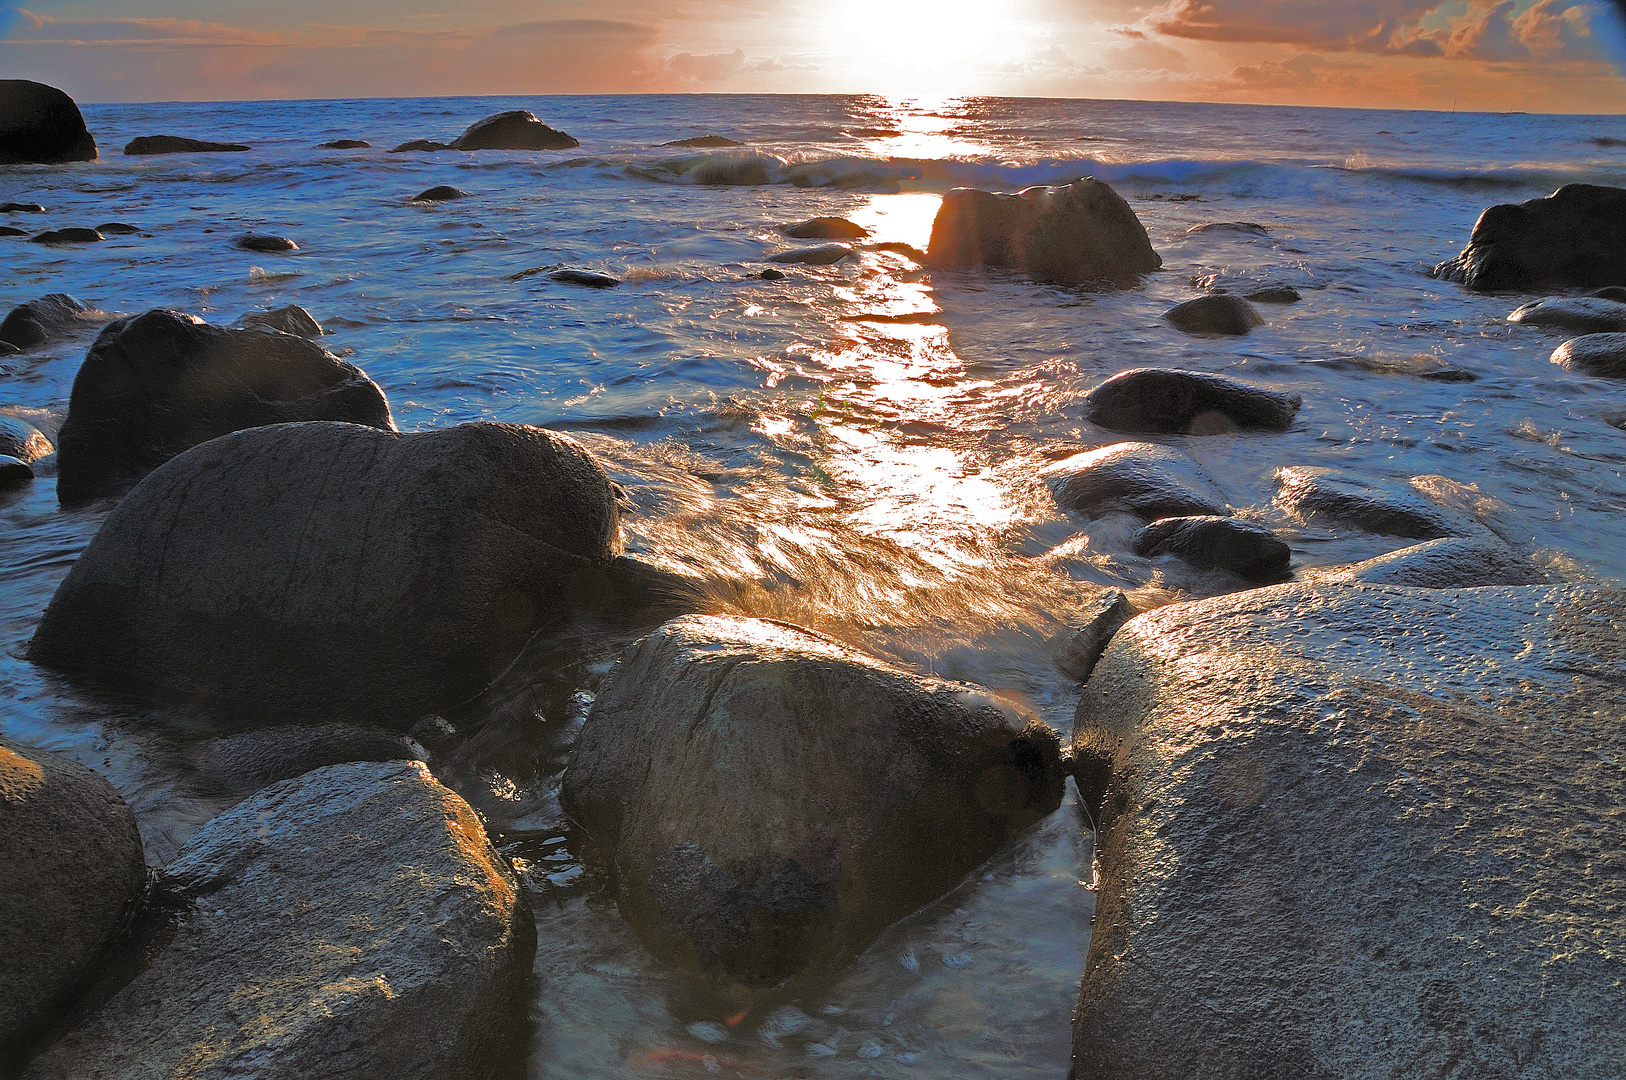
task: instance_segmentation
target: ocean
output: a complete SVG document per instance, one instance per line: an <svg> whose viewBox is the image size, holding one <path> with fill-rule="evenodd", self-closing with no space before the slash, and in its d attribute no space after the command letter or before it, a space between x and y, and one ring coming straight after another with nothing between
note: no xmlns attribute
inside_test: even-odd
<svg viewBox="0 0 1626 1080"><path fill-rule="evenodd" d="M1279 531L1300 570L1375 556L1409 541L1297 524L1272 505L1276 468L1318 464L1417 487L1479 517L1560 579L1619 582L1626 574L1626 392L1548 362L1565 333L1505 321L1526 296L1475 295L1426 272L1461 249L1484 206L1541 196L1570 181L1626 186L1626 125L1617 117L1498 115L1080 100L737 96L571 97L81 105L102 157L80 166L0 168L0 199L48 207L4 219L29 231L127 221L140 232L71 248L0 237L0 306L64 291L111 313L170 307L225 324L253 311L296 302L330 331L322 342L381 384L403 431L495 419L562 429L586 443L624 490L627 551L702 579L720 607L820 628L907 668L977 682L1019 699L1066 733L1079 692L1054 666L1055 645L1103 586L1123 588L1140 608L1235 588L1235 581L1133 556L1128 518L1070 521L1057 510L1036 473L1069 453L1122 440L1083 419L1082 395L1112 372L1147 365L1223 373L1303 395L1290 432L1173 438L1218 478L1242 513ZM479 809L533 886L540 938L530 1076L1062 1077L1067 1068L1072 1010L1093 912L1088 822L1076 798L944 899L898 924L844 973L735 1001L650 961L576 854L556 800L558 769L615 650L608 646L539 666L538 691L482 705L477 737L431 767ZM166 863L198 826L242 795L205 781L193 752L230 724L205 710L91 690L32 667L20 656L50 596L107 511L61 511L45 477L0 499L0 733L65 753L109 776L139 814L150 864ZM924 248L941 193L957 185L1009 191L1088 175L1107 181L1131 203L1165 264L1138 288L1102 292L1047 286L1006 271L930 273L889 241ZM1 360L0 408L55 429L88 342L87 335ZM525 107L582 142L567 152L390 153L409 138L449 140L481 116ZM1190 337L1166 324L1164 311L1215 286L1239 292L1277 283L1298 289L1299 303L1259 305L1267 324L1240 338ZM764 281L764 256L791 245L776 227L817 215L844 216L873 230L854 258ZM251 152L122 157L129 139L158 133L249 143ZM622 278L615 289L588 289L521 272L563 264ZM248 230L294 238L297 252L255 255L231 244ZM470 197L426 206L410 197L443 183ZM659 145L707 134L741 144L710 150ZM371 150L317 149L340 137L370 141Z"/></svg>

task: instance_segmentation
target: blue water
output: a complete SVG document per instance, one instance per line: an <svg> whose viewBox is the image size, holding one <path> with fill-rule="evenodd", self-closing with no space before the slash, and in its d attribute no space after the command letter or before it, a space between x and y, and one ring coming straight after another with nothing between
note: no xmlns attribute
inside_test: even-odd
<svg viewBox="0 0 1626 1080"><path fill-rule="evenodd" d="M1504 321L1524 297L1472 295L1425 272L1460 249L1484 205L1544 195L1563 182L1626 183L1626 126L1614 118L1425 113L1090 101L681 96L85 105L103 157L90 165L0 168L0 201L42 202L49 212L7 219L29 230L126 221L142 233L76 249L0 239L0 305L63 290L112 313L172 306L224 324L254 310L298 302L330 330L323 343L377 380L407 431L488 418L561 427L587 442L634 502L625 522L629 550L703 578L721 606L820 627L913 669L973 680L1020 698L1065 730L1077 695L1052 666L1052 642L1099 586L1125 587L1143 607L1233 586L1128 554L1126 521L1067 522L1034 476L1051 459L1118 439L1082 420L1081 396L1107 374L1142 363L1225 372L1302 394L1305 408L1290 433L1182 439L1249 515L1282 531L1302 568L1371 557L1399 541L1298 526L1272 508L1272 472L1282 465L1330 465L1404 482L1480 516L1563 578L1626 577L1626 393L1547 362L1563 334ZM1059 1076L1065 1072L1071 1007L1089 931L1089 848L1072 804L947 900L901 924L841 978L750 1003L747 1022L718 1026L732 1010L650 962L562 844L553 770L606 664L600 656L556 675L548 693L519 707L549 753L461 754L434 767L477 805L538 887L541 940L533 1076ZM18 659L54 587L97 527L101 514L60 512L49 477L0 503L1 732L61 750L105 772L136 807L154 864L236 796L199 785L184 763L189 720L65 684ZM961 183L1005 191L1085 175L1109 180L1140 215L1165 266L1136 290L1096 293L1043 286L1005 272L929 274L904 254L862 247L857 258L763 282L763 256L789 246L774 226L819 214L846 215L888 240L924 247L940 193ZM1207 287L1278 283L1300 289L1300 304L1261 306L1269 324L1241 339L1190 338L1168 327L1161 313ZM572 152L387 154L408 138L451 139L475 118L526 107L582 141ZM0 407L54 427L87 343L85 337L1 360ZM118 151L133 136L159 133L248 142L252 152L125 159ZM515 273L561 263L624 277L615 290L591 291ZM230 244L246 230L291 236L297 253L253 256ZM411 195L442 183L470 192L454 204L409 205ZM709 133L744 145L706 152L657 144ZM1432 382L1417 376L1448 364L1469 370L1477 382ZM1263 224L1266 234L1186 231L1206 222ZM315 150L334 138L368 139L371 151Z"/></svg>

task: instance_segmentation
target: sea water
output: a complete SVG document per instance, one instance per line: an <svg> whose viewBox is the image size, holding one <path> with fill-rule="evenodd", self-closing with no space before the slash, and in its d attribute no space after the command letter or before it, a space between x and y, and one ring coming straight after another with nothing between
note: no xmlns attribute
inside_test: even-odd
<svg viewBox="0 0 1626 1080"><path fill-rule="evenodd" d="M7 216L29 230L128 222L141 232L75 248L0 239L0 306L64 291L111 313L173 308L226 324L251 311L297 302L326 326L325 344L382 385L403 431L490 419L545 425L585 441L624 490L627 550L702 580L713 607L809 624L910 669L984 683L1067 731L1078 692L1054 667L1055 645L1102 586L1124 588L1140 608L1238 587L1236 581L1132 556L1130 520L1067 521L1035 475L1048 462L1120 438L1083 419L1082 395L1114 371L1146 364L1223 373L1303 395L1292 430L1173 439L1219 478L1240 513L1279 530L1301 570L1378 555L1406 541L1295 523L1272 506L1274 469L1317 464L1407 484L1481 518L1561 578L1618 581L1626 572L1626 392L1548 362L1563 333L1505 322L1524 297L1471 294L1426 272L1459 251L1483 206L1540 196L1567 182L1626 184L1626 128L1618 119L1025 99L649 96L88 105L82 111L103 152L97 163L0 169L0 200L44 203L47 213ZM584 651L538 647L531 686L453 718L473 735L430 757L439 776L473 801L530 883L539 931L531 1076L1059 1077L1067 1069L1070 1017L1093 912L1088 821L1075 799L938 903L903 921L841 975L741 998L716 993L651 961L577 855L555 796L564 756L619 642ZM0 500L0 732L70 755L107 775L138 811L150 863L163 864L204 821L241 796L200 774L191 751L231 725L209 709L93 690L31 667L20 657L46 602L107 511L60 511L47 476ZM1007 191L1087 175L1109 181L1135 208L1165 266L1137 288L1103 292L1038 284L1010 271L928 272L889 240L924 249L941 193L960 185ZM0 408L55 429L89 339L86 335L1 361ZM476 118L525 107L582 141L573 151L390 154L409 138L451 139ZM1216 287L1238 292L1279 283L1298 289L1299 303L1261 306L1267 324L1240 338L1186 337L1161 319L1167 308ZM842 215L873 231L850 260L762 280L765 256L792 245L776 226L817 215ZM128 139L158 133L249 143L248 153L122 157ZM589 290L524 271L560 265L622 278L615 289ZM254 255L232 245L249 230L294 238L297 252ZM413 194L446 183L469 193L455 203L412 204ZM706 150L660 145L704 134L741 144ZM318 150L336 138L367 139L372 150Z"/></svg>

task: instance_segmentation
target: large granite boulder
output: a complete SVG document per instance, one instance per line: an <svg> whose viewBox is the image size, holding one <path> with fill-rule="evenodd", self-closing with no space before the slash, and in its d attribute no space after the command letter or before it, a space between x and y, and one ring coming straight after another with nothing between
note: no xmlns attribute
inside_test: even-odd
<svg viewBox="0 0 1626 1080"><path fill-rule="evenodd" d="M533 917L507 861L491 846L478 815L459 797L437 783L420 762L336 764L269 787L205 825L164 873L178 907L173 939L119 992L29 1066L27 1080L162 1076L201 1080L360 1077L484 1080L526 1053L523 1020L535 940Z"/></svg>
<svg viewBox="0 0 1626 1080"><path fill-rule="evenodd" d="M492 149L505 150L548 150L580 147L580 142L572 136L553 128L527 110L512 110L488 117L473 124L450 145L452 149L467 151Z"/></svg>
<svg viewBox="0 0 1626 1080"><path fill-rule="evenodd" d="M1087 393L1085 415L1091 422L1109 430L1129 433L1216 434L1251 428L1281 431L1290 427L1302 403L1299 394L1280 392L1228 377L1198 372L1153 368L1133 368L1114 375Z"/></svg>
<svg viewBox="0 0 1626 1080"><path fill-rule="evenodd" d="M624 653L592 707L564 775L561 800L592 839L593 857L613 867L621 910L656 955L751 986L773 985L794 974L832 971L867 947L887 925L945 892L1022 830L1058 807L1063 784L1056 736L1046 725L978 687L904 673L820 635L778 622L691 615L664 626Z"/></svg>
<svg viewBox="0 0 1626 1080"><path fill-rule="evenodd" d="M999 194L964 187L948 191L934 220L926 260L933 269L951 269L985 265L1021 269L1038 280L1060 284L1100 284L1128 286L1162 265L1162 260L1151 247L1147 233L1129 205L1107 184L1086 176L1062 187L1031 187L1015 194Z"/></svg>
<svg viewBox="0 0 1626 1080"><path fill-rule="evenodd" d="M1549 197L1489 207L1480 216L1462 253L1434 268L1433 275L1477 289L1529 291L1548 288L1626 285L1626 189L1585 184L1562 185Z"/></svg>
<svg viewBox="0 0 1626 1080"><path fill-rule="evenodd" d="M109 315L83 303L69 294L54 293L21 304L11 310L0 324L0 341L14 346L20 350L32 348L66 336L106 320Z"/></svg>
<svg viewBox="0 0 1626 1080"><path fill-rule="evenodd" d="M534 631L571 613L580 589L599 587L619 544L618 514L610 482L597 462L575 439L533 427L480 423L409 435L345 423L301 423L244 430L197 446L151 473L111 514L53 597L28 652L37 663L139 679L181 691L316 718L359 719L407 728L426 713L442 712L474 695L511 663Z"/></svg>
<svg viewBox="0 0 1626 1080"><path fill-rule="evenodd" d="M38 82L4 78L0 83L0 165L40 163L47 164L96 160L97 147L75 102L63 91Z"/></svg>
<svg viewBox="0 0 1626 1080"><path fill-rule="evenodd" d="M68 507L121 494L155 468L186 449L229 432L264 425L313 420L344 421L394 430L384 393L359 368L328 353L313 341L290 334L209 325L196 317L171 311L156 310L109 323L94 340L74 381L67 415L59 432L59 499Z"/></svg>
<svg viewBox="0 0 1626 1080"><path fill-rule="evenodd" d="M1606 1079L1626 1075L1621 988L1626 979L1626 729L1619 720L1626 711L1626 594L1570 586L1443 590L1287 585L1163 608L1130 621L1116 636L1085 688L1074 729L1086 798L1100 800L1100 888L1075 1027L1077 1080L1174 1077L1357 1080L1413 1077Z"/></svg>
<svg viewBox="0 0 1626 1080"><path fill-rule="evenodd" d="M1196 460L1178 449L1145 442L1124 442L1076 454L1046 467L1040 474L1061 510L1082 517L1093 517L1112 510L1126 511L1148 519L1180 516L1224 514L1227 501L1217 482Z"/></svg>
<svg viewBox="0 0 1626 1080"><path fill-rule="evenodd" d="M27 1045L95 972L105 951L142 895L147 880L141 841L133 813L109 783L89 769L64 758L0 737L0 958L0 1062L18 1062Z"/></svg>

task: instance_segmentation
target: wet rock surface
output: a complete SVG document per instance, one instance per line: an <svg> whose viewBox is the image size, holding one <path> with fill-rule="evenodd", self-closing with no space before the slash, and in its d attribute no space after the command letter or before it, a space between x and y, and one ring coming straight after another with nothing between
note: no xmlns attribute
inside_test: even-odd
<svg viewBox="0 0 1626 1080"><path fill-rule="evenodd" d="M0 736L0 957L0 1062L19 1063L28 1044L95 972L110 942L121 929L146 886L146 870L135 816L109 782L78 763Z"/></svg>
<svg viewBox="0 0 1626 1080"><path fill-rule="evenodd" d="M180 1074L192 1078L378 1076L476 1080L499 1072L502 1061L523 1055L523 1011L535 938L531 914L506 860L493 849L477 815L463 800L437 783L419 762L333 765L268 788L207 824L164 871L177 913L172 938L128 985L28 1067L28 1079Z"/></svg>
<svg viewBox="0 0 1626 1080"><path fill-rule="evenodd" d="M234 246L244 250L262 253L278 253L298 250L298 244L291 239L274 235L249 233L239 237L234 242Z"/></svg>
<svg viewBox="0 0 1626 1080"><path fill-rule="evenodd" d="M1150 558L1170 555L1201 569L1224 569L1252 581L1277 581L1285 575L1291 560L1291 548L1267 527L1238 518L1219 516L1169 517L1156 521L1136 534L1132 542L1134 553Z"/></svg>
<svg viewBox="0 0 1626 1080"><path fill-rule="evenodd" d="M400 144L388 151L390 153L421 152L437 152L452 149L450 145L427 139L416 139Z"/></svg>
<svg viewBox="0 0 1626 1080"><path fill-rule="evenodd" d="M862 951L886 925L944 892L1024 829L1059 805L1062 778L1054 735L1046 725L977 687L902 673L828 638L781 623L697 615L670 622L625 653L595 701L564 774L562 800L592 837L598 859L613 866L620 908L655 954L747 985L768 986L796 974L831 971Z"/></svg>
<svg viewBox="0 0 1626 1080"><path fill-rule="evenodd" d="M1334 583L1388 585L1419 588L1460 588L1505 585L1548 584L1548 577L1527 557L1489 534L1479 536L1449 537L1428 541L1343 567L1320 569L1302 576L1305 580Z"/></svg>
<svg viewBox="0 0 1626 1080"><path fill-rule="evenodd" d="M123 149L124 155L137 156L202 152L244 152L252 150L251 146L243 144L194 139L170 135L135 137Z"/></svg>
<svg viewBox="0 0 1626 1080"><path fill-rule="evenodd" d="M1596 297L1550 297L1523 305L1508 315L1508 321L1533 326L1552 326L1584 334L1626 331L1626 302Z"/></svg>
<svg viewBox="0 0 1626 1080"><path fill-rule="evenodd" d="M67 416L59 432L60 468L59 497L66 506L121 494L155 468L192 446L239 429L297 421L336 420L394 429L384 394L361 370L300 337L208 325L191 315L159 310L109 323L93 342L74 381Z"/></svg>
<svg viewBox="0 0 1626 1080"><path fill-rule="evenodd" d="M105 238L97 229L83 227L68 227L62 229L50 230L37 234L31 238L31 242L47 245L67 245L102 242Z"/></svg>
<svg viewBox="0 0 1626 1080"><path fill-rule="evenodd" d="M1617 1022L1626 924L1626 821L1626 731L1617 720L1626 707L1620 668L1626 653L1626 597L1572 586L1443 590L1287 585L1159 609L1120 629L1084 691L1074 736L1103 804L1098 854L1103 874L1075 1029L1075 1072L1079 1080L1131 1077L1269 1077L1520 1076L1605 1080L1626 1068L1626 1035Z"/></svg>
<svg viewBox="0 0 1626 1080"><path fill-rule="evenodd" d="M1125 442L1077 454L1045 468L1041 474L1058 505L1067 513L1089 518L1111 510L1123 510L1148 519L1177 516L1222 514L1227 501L1217 482L1194 458L1176 449L1146 442Z"/></svg>
<svg viewBox="0 0 1626 1080"><path fill-rule="evenodd" d="M774 253L766 257L766 261L784 264L831 265L853 255L853 249L845 244L832 243L799 248L794 248Z"/></svg>
<svg viewBox="0 0 1626 1080"><path fill-rule="evenodd" d="M1290 514L1307 524L1345 523L1369 532L1423 540L1486 534L1484 527L1431 501L1413 489L1328 468L1292 466L1276 471L1278 490L1275 502Z"/></svg>
<svg viewBox="0 0 1626 1080"><path fill-rule="evenodd" d="M17 306L11 310L0 324L0 340L22 349L29 349L66 336L108 318L106 314L65 293L53 293Z"/></svg>
<svg viewBox="0 0 1626 1080"><path fill-rule="evenodd" d="M596 289L612 288L621 284L621 280L609 275L587 270L574 268L562 268L548 272L549 279L557 283L575 285Z"/></svg>
<svg viewBox="0 0 1626 1080"><path fill-rule="evenodd" d="M1166 312L1164 317L1177 329L1190 334L1212 334L1241 335L1265 323L1263 317L1246 299L1228 294L1218 294L1197 298L1180 304Z"/></svg>
<svg viewBox="0 0 1626 1080"><path fill-rule="evenodd" d="M450 145L452 149L467 151L492 149L507 150L548 150L573 148L581 145L577 139L548 125L527 110L512 110L488 117L473 124Z"/></svg>
<svg viewBox="0 0 1626 1080"><path fill-rule="evenodd" d="M1244 299L1257 303L1287 304L1299 302L1303 298L1295 287L1285 285L1274 285L1254 290L1244 294Z"/></svg>
<svg viewBox="0 0 1626 1080"><path fill-rule="evenodd" d="M1531 290L1565 286L1586 287L1626 284L1626 189L1586 184L1563 185L1548 197L1489 207L1480 216L1461 255L1434 267L1433 275L1480 290Z"/></svg>
<svg viewBox="0 0 1626 1080"><path fill-rule="evenodd" d="M713 135L703 135L659 144L665 146L697 148L713 148L736 147L744 144L725 137Z"/></svg>
<svg viewBox="0 0 1626 1080"><path fill-rule="evenodd" d="M95 160L98 155L95 140L87 130L81 112L71 97L59 89L30 80L4 79L0 81L0 165L21 164L52 164Z"/></svg>
<svg viewBox="0 0 1626 1080"><path fill-rule="evenodd" d="M6 202L0 205L0 213L44 213L47 209L42 205L35 203Z"/></svg>
<svg viewBox="0 0 1626 1080"><path fill-rule="evenodd" d="M1086 614L1082 627L1067 635L1056 657L1057 669L1070 678L1083 682L1088 680L1096 664L1113 636L1136 612L1123 592L1118 589L1109 589L1098 598Z"/></svg>
<svg viewBox="0 0 1626 1080"><path fill-rule="evenodd" d="M340 150L371 148L371 144L365 140L347 139L339 139L319 144L318 148Z"/></svg>
<svg viewBox="0 0 1626 1080"><path fill-rule="evenodd" d="M1113 431L1129 433L1214 434L1252 427L1278 431L1289 429L1301 405L1300 395L1283 393L1235 379L1205 373L1153 368L1136 368L1117 373L1090 391L1086 398L1086 417L1093 423Z"/></svg>
<svg viewBox="0 0 1626 1080"><path fill-rule="evenodd" d="M433 203L453 201L468 197L468 193L450 185L439 185L425 190L414 196L410 202Z"/></svg>
<svg viewBox="0 0 1626 1080"><path fill-rule="evenodd" d="M1556 348L1550 358L1551 362L1565 368L1607 378L1626 378L1626 333L1599 333L1583 335L1565 342Z"/></svg>
<svg viewBox="0 0 1626 1080"><path fill-rule="evenodd" d="M27 464L53 453L55 449L49 439L34 425L17 417L0 415L0 453Z"/></svg>
<svg viewBox="0 0 1626 1080"><path fill-rule="evenodd" d="M968 188L955 188L947 193L934 221L927 253L927 264L936 270L986 266L1020 269L1038 280L1060 284L1104 284L1126 286L1163 265L1132 209L1109 185L1089 177L1061 187L1032 187L1015 194L999 194Z"/></svg>
<svg viewBox="0 0 1626 1080"><path fill-rule="evenodd" d="M325 331L312 315L301 306L291 304L279 308L245 314L238 322L241 327L274 330L314 340L324 335Z"/></svg>
<svg viewBox="0 0 1626 1080"><path fill-rule="evenodd" d="M121 222L109 222L97 226L95 230L105 236L126 236L139 234L140 230L137 226Z"/></svg>
<svg viewBox="0 0 1626 1080"><path fill-rule="evenodd" d="M189 694L315 719L348 719L408 729L426 712L441 712L471 697L509 665L535 630L571 614L578 589L599 585L619 542L617 506L607 478L591 454L569 437L524 426L480 423L409 435L343 423L299 423L240 431L197 446L150 474L110 515L51 600L29 649L30 660L54 667L133 679ZM242 330L246 336L309 345L301 339Z"/></svg>
<svg viewBox="0 0 1626 1080"><path fill-rule="evenodd" d="M779 231L788 237L800 239L819 239L848 240L861 239L869 235L868 230L844 218L826 216L813 218L793 224L782 226Z"/></svg>

